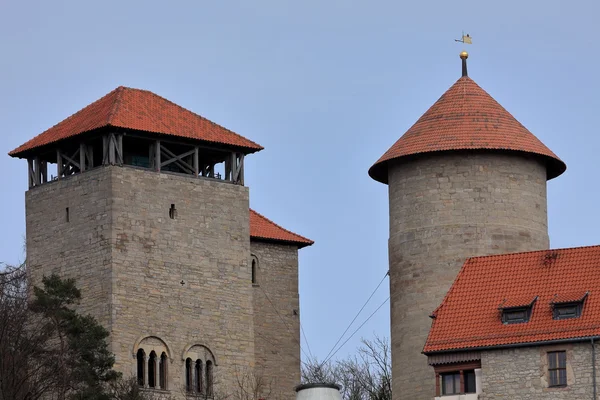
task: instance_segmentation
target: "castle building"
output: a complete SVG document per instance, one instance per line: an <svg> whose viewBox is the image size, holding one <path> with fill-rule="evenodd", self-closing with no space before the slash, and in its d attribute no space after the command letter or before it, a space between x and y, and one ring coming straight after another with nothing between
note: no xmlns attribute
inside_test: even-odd
<svg viewBox="0 0 600 400"><path fill-rule="evenodd" d="M261 382L258 389L287 399L295 395L294 388L300 381L300 347L298 279L298 250L314 242L279 226L249 208L249 189L244 184L244 158L263 147L149 91L120 87L17 148L8 154L28 160L29 189L26 194L26 237L28 270L32 282L39 283L42 276L57 273L63 277L75 278L83 296L81 311L91 313L110 332L109 345L116 358L115 368L126 376L135 376L141 386L159 395L185 398L189 394L211 397L233 395L240 382ZM49 175L49 165L56 165L56 173Z"/></svg>
<svg viewBox="0 0 600 400"><path fill-rule="evenodd" d="M434 372L427 364L427 358L421 353L431 325L430 314L441 302L466 259L475 256L548 249L546 182L562 174L567 167L560 159L467 75L467 53L462 52L462 75L370 169L369 176L389 186L389 258L391 317L392 382L394 399L424 400L434 397Z"/></svg>
<svg viewBox="0 0 600 400"><path fill-rule="evenodd" d="M540 399L564 400L596 399L600 380L598 344L600 337L600 246L547 250L470 258L464 264L450 290L432 316L433 322L424 350L436 378L430 382L437 400Z"/></svg>

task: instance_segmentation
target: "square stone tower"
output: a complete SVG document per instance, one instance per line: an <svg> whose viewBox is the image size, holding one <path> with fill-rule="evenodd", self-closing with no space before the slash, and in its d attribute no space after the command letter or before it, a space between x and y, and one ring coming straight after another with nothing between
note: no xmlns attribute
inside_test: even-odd
<svg viewBox="0 0 600 400"><path fill-rule="evenodd" d="M110 333L110 347L116 358L115 368L126 376L135 376L141 386L158 394L184 398L189 392L210 397L234 394L239 379L259 373L267 383L277 381L278 388L267 388L290 396L299 380L299 325L297 249L313 243L268 221L252 221L260 216L249 209L249 190L244 185L244 157L263 148L257 144L147 91L120 87L11 152L11 156L28 159L29 190L26 195L27 253L30 277L33 283L52 273L75 279L83 295L81 311L93 314ZM256 351L265 341L280 343L271 350L257 355ZM56 175L48 175L48 164L56 164ZM277 305L262 301L271 294Z"/></svg>

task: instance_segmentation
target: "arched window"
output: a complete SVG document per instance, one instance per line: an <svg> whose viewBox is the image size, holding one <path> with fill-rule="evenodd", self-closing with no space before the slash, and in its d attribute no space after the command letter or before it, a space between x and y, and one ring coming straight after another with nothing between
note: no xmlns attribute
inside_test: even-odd
<svg viewBox="0 0 600 400"><path fill-rule="evenodd" d="M148 362L148 387L153 388L157 387L156 386L156 360L157 356L155 352L153 350L150 354Z"/></svg>
<svg viewBox="0 0 600 400"><path fill-rule="evenodd" d="M258 260L256 256L252 255L251 264L251 281L253 285L258 285L259 281L259 269Z"/></svg>
<svg viewBox="0 0 600 400"><path fill-rule="evenodd" d="M201 393L203 393L203 377L202 364L202 360L198 359L195 364L195 388L196 392Z"/></svg>
<svg viewBox="0 0 600 400"><path fill-rule="evenodd" d="M186 390L190 392L193 390L192 379L192 360L191 358L187 358L185 364L186 369L185 374Z"/></svg>
<svg viewBox="0 0 600 400"><path fill-rule="evenodd" d="M167 360L168 360L167 356L165 352L162 352L160 359L159 370L159 384L161 389L167 389Z"/></svg>
<svg viewBox="0 0 600 400"><path fill-rule="evenodd" d="M137 351L136 357L137 361L137 377L138 385L143 387L145 383L144 374L145 376L145 354L142 348Z"/></svg>
<svg viewBox="0 0 600 400"><path fill-rule="evenodd" d="M206 360L206 393L207 397L212 397L213 393L213 365L212 361L208 360L207 362Z"/></svg>

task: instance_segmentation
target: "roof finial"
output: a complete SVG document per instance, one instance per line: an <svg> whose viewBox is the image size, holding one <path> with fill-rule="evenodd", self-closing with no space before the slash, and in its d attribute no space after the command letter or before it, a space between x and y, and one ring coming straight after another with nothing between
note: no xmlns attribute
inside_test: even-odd
<svg viewBox="0 0 600 400"><path fill-rule="evenodd" d="M466 77L468 76L467 69L467 62L468 54L467 52L463 50L460 54L460 58L462 59L462 77Z"/></svg>
<svg viewBox="0 0 600 400"><path fill-rule="evenodd" d="M466 77L468 76L467 71L467 66L466 61L468 57L468 53L467 52L463 50L460 54L460 58L462 59L462 77ZM455 42L460 42L464 44L472 44L472 39L468 33L465 35L463 30L462 38L458 40L455 39Z"/></svg>

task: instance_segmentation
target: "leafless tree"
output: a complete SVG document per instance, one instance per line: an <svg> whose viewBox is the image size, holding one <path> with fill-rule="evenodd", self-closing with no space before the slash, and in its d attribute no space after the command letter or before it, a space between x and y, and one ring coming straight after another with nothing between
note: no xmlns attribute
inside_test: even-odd
<svg viewBox="0 0 600 400"><path fill-rule="evenodd" d="M318 362L312 359L302 367L302 379L304 383L336 383L342 386L341 393L344 400L391 400L391 355L389 339L376 336L373 340L363 339L357 354L346 359L335 361Z"/></svg>

